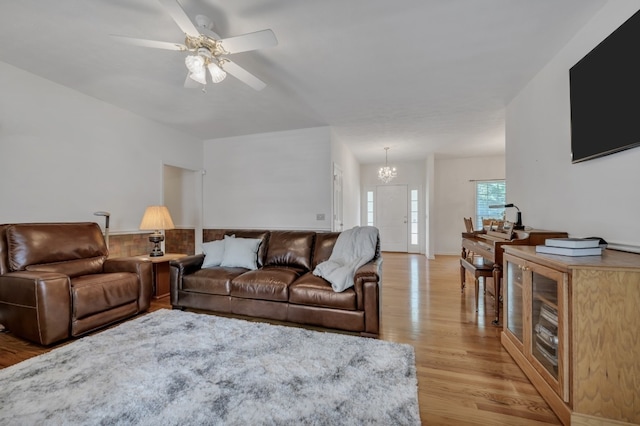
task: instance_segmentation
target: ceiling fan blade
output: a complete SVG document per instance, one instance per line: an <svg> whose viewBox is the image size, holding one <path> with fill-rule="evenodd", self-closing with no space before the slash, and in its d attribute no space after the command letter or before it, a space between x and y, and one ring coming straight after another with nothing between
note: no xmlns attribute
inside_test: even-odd
<svg viewBox="0 0 640 426"><path fill-rule="evenodd" d="M266 84L250 73L235 63L226 59L222 65L223 70L232 75L238 79L251 87L256 90L259 91L265 88Z"/></svg>
<svg viewBox="0 0 640 426"><path fill-rule="evenodd" d="M223 39L220 41L224 50L230 53L237 53L260 49L277 45L278 42L272 30L269 29L255 32L233 37Z"/></svg>
<svg viewBox="0 0 640 426"><path fill-rule="evenodd" d="M190 19L186 13L177 1L178 0L158 0L166 10L170 14L172 18L181 29L186 34L193 37L197 37L201 35L200 34L196 27Z"/></svg>
<svg viewBox="0 0 640 426"><path fill-rule="evenodd" d="M167 42L151 40L135 38L125 36L115 35L110 35L111 37L124 43L143 47L147 47L170 50L183 51L189 50L188 47L182 44L178 43Z"/></svg>

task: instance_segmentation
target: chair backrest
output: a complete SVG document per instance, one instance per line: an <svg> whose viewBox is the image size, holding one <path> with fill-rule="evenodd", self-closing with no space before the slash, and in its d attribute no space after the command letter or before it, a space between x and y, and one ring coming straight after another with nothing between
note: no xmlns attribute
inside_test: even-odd
<svg viewBox="0 0 640 426"><path fill-rule="evenodd" d="M467 218L464 218L463 217L466 230L466 232L471 233L475 232L474 231L474 229L472 219L471 217Z"/></svg>
<svg viewBox="0 0 640 426"><path fill-rule="evenodd" d="M54 270L62 273L71 272L71 275L99 272L102 268L102 264L109 254L99 225L93 222L69 222L67 223L39 223L0 225L0 273L4 274L12 271L29 270Z"/></svg>
<svg viewBox="0 0 640 426"><path fill-rule="evenodd" d="M493 218L492 220L491 218L487 219L483 218L482 221L483 229L494 230L499 230L503 229L504 225L504 220ZM488 228L491 227L491 229Z"/></svg>
<svg viewBox="0 0 640 426"><path fill-rule="evenodd" d="M9 224L2 224L0 227L0 276L10 272L8 260L8 250L6 237L6 233L7 229L12 225Z"/></svg>

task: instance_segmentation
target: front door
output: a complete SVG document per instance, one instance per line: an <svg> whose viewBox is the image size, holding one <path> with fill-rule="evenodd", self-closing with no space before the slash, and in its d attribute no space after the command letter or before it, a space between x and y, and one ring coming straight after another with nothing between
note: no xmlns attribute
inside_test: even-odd
<svg viewBox="0 0 640 426"><path fill-rule="evenodd" d="M381 251L400 252L408 252L408 204L407 185L385 185L383 186L378 186L376 192L376 222L380 233L381 247Z"/></svg>

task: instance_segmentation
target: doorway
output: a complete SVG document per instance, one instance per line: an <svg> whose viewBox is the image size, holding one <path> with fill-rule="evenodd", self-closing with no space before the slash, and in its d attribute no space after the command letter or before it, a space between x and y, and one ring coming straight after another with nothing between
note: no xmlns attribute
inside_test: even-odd
<svg viewBox="0 0 640 426"><path fill-rule="evenodd" d="M333 166L333 203L332 226L332 230L335 232L341 232L343 229L343 173L340 167L334 163Z"/></svg>
<svg viewBox="0 0 640 426"><path fill-rule="evenodd" d="M202 243L202 171L164 164L163 167L163 204L167 206L177 229L182 229L193 230L194 234L194 243L193 252L198 253Z"/></svg>
<svg viewBox="0 0 640 426"><path fill-rule="evenodd" d="M407 185L385 185L376 187L376 223L380 233L381 247L381 251L398 252L408 252L408 189Z"/></svg>

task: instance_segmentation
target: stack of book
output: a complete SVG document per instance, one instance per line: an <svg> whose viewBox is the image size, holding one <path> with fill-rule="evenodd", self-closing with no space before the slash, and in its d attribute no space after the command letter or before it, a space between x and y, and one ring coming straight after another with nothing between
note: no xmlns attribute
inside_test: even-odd
<svg viewBox="0 0 640 426"><path fill-rule="evenodd" d="M557 352L558 346L558 314L555 308L545 303L542 303L540 311L539 319L534 329L536 338L535 343L535 347L540 354L553 366L554 370L557 369L558 363L558 356Z"/></svg>
<svg viewBox="0 0 640 426"><path fill-rule="evenodd" d="M568 256L587 256L602 255L602 249L599 239L565 238L552 238L545 240L545 245L540 245L536 246L536 252L540 253L561 255Z"/></svg>

